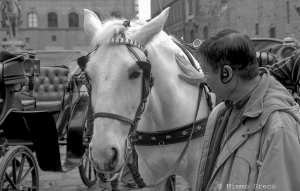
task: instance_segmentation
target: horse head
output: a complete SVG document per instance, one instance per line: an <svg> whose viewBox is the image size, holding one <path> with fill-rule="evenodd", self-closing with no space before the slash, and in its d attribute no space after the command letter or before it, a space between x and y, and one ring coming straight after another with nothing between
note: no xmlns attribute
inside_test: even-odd
<svg viewBox="0 0 300 191"><path fill-rule="evenodd" d="M92 162L97 170L103 172L115 172L121 169L125 162L125 157L128 146L128 136L137 129L140 130L150 132L165 130L193 121L193 116L195 112L198 88L178 79L178 74L182 72L176 63L174 54L179 53L183 54L182 50L172 41L176 39L169 36L162 30L168 16L169 7L160 14L149 22L134 20L129 23L122 19L118 19L112 18L102 23L93 11L84 10L84 28L87 35L91 38L94 51L91 52L86 67L86 72L91 80L91 85L92 89L91 96L92 105L95 113L94 122L94 131L92 140L90 144L90 155ZM147 104L141 107L147 100L147 80L149 86L150 67L156 82L151 90ZM138 111L143 111L139 125L135 128L137 117L135 116L142 114ZM204 111L207 116L208 110ZM151 61L151 65L147 62Z"/></svg>

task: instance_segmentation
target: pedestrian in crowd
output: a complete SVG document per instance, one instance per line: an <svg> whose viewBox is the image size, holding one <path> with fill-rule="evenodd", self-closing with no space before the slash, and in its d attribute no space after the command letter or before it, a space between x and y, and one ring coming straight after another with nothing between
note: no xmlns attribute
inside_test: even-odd
<svg viewBox="0 0 300 191"><path fill-rule="evenodd" d="M204 41L196 51L196 56L201 66L203 74L201 74L191 66L189 62L180 55L176 55L177 64L185 71L179 77L193 84L206 83L216 95L223 101L214 108L209 117L204 138L203 150L201 155L196 189L200 191L223 190L266 190L291 191L300 189L300 119L299 106L284 86L271 75L282 77L277 66L270 67L271 72L265 67L260 68L256 59L256 53L253 44L248 36L231 29L225 29Z"/></svg>

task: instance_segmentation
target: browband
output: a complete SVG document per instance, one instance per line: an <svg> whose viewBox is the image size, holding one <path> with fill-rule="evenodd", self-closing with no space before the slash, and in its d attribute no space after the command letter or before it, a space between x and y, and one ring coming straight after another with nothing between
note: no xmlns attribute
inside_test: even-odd
<svg viewBox="0 0 300 191"><path fill-rule="evenodd" d="M133 46L138 48L143 51L146 56L148 56L148 52L145 47L145 46L138 42L137 41L125 38L121 38L115 37L116 38L112 38L110 41L111 44L123 44Z"/></svg>

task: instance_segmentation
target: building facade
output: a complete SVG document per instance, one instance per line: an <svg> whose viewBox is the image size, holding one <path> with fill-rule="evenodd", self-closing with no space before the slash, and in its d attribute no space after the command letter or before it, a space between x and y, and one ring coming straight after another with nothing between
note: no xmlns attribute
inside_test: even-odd
<svg viewBox="0 0 300 191"><path fill-rule="evenodd" d="M192 0L151 0L151 18L153 18L159 14L167 7L170 7L169 16L165 26L164 27L164 31L165 31L169 34L174 36L178 39L182 39L187 42L191 42L194 40L198 33L198 26L196 22L195 21L196 12L196 8L198 1Z"/></svg>
<svg viewBox="0 0 300 191"><path fill-rule="evenodd" d="M184 24L178 19L170 25L179 26L184 30L184 35L181 34L187 42L191 42L194 39L205 39L210 36L223 29L228 28L235 29L251 37L267 37L283 39L286 37L292 37L300 40L300 0L220 0L173 0L173 4L169 3L171 0L152 0L151 14L152 18L160 12L159 1L162 8L171 7L170 13L177 11L172 5L180 2L184 6ZM169 27L169 34L175 34L178 38L176 31L179 29Z"/></svg>
<svg viewBox="0 0 300 191"><path fill-rule="evenodd" d="M160 14L162 10L166 8L166 7L170 7L169 15L166 23L164 27L164 31L178 38L184 37L185 35L185 29L184 31L185 25L185 6L183 6L185 0L151 0L151 18L153 18Z"/></svg>
<svg viewBox="0 0 300 191"><path fill-rule="evenodd" d="M86 35L83 28L84 20L83 9L88 9L94 11L102 21L112 16L115 17L123 17L127 19L134 19L138 13L138 0L20 0L21 8L22 24L19 26L17 38L25 43L24 49L29 50L82 50L89 51L90 47L90 41ZM6 32L5 24L1 24L0 33L0 41L8 41L8 36Z"/></svg>

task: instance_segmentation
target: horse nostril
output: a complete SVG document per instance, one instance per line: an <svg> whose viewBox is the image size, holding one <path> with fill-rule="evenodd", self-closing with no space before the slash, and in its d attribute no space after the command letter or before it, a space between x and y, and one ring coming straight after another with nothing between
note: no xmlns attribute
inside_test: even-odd
<svg viewBox="0 0 300 191"><path fill-rule="evenodd" d="M118 153L116 148L112 148L112 154L110 158L109 166L112 168L114 168L118 163Z"/></svg>

